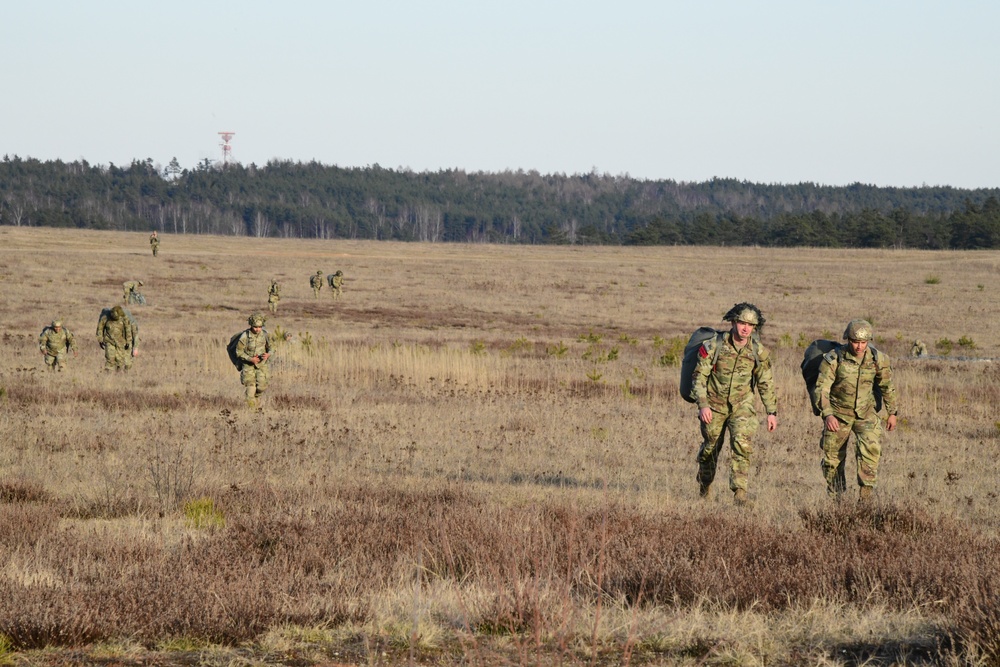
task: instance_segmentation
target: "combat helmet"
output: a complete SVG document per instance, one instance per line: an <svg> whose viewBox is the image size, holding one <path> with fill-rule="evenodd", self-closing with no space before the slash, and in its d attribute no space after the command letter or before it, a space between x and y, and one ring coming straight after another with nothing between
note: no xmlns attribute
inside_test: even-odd
<svg viewBox="0 0 1000 667"><path fill-rule="evenodd" d="M109 319L117 321L125 317L125 313L123 308L119 305L115 305L111 310L109 314Z"/></svg>
<svg viewBox="0 0 1000 667"><path fill-rule="evenodd" d="M248 324L252 327L263 327L265 320L264 316L260 312L255 312L248 317Z"/></svg>
<svg viewBox="0 0 1000 667"><path fill-rule="evenodd" d="M857 319L849 322L844 332L843 337L845 340L867 342L873 338L873 327L867 320L861 319Z"/></svg>
<svg viewBox="0 0 1000 667"><path fill-rule="evenodd" d="M759 308L752 303L742 302L733 306L723 317L723 321L733 322L731 323L741 322L753 325L759 330L763 328L765 320Z"/></svg>
<svg viewBox="0 0 1000 667"><path fill-rule="evenodd" d="M137 283L140 287L144 285L144 282L142 280L138 280Z"/></svg>
<svg viewBox="0 0 1000 667"><path fill-rule="evenodd" d="M343 274L342 270L337 270L334 275L338 276L342 276Z"/></svg>
<svg viewBox="0 0 1000 667"><path fill-rule="evenodd" d="M316 275L321 276L322 276L322 272L321 270L317 270Z"/></svg>

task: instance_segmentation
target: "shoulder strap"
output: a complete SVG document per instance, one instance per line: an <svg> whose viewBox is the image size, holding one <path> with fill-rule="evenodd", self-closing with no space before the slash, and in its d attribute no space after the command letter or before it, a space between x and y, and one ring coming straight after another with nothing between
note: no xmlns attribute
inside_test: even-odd
<svg viewBox="0 0 1000 667"><path fill-rule="evenodd" d="M720 347L724 344L724 340L725 332L720 331L716 333L714 346L713 347L713 351L712 366L714 369L719 353Z"/></svg>

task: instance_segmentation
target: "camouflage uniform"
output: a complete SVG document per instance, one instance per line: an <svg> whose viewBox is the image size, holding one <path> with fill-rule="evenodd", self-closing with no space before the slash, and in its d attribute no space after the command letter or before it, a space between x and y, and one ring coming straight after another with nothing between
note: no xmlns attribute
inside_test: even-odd
<svg viewBox="0 0 1000 667"><path fill-rule="evenodd" d="M310 279L310 285L313 291L314 298L318 298L323 284L323 279L321 271L317 271Z"/></svg>
<svg viewBox="0 0 1000 667"><path fill-rule="evenodd" d="M731 462L729 485L734 492L747 489L749 468L753 450L751 440L759 425L755 408L754 391L755 385L768 415L776 414L776 398L770 354L754 335L741 349L734 346L731 332L726 332L719 341L717 337L706 341L698 352L699 358L693 374L693 392L699 409L710 408L714 414L711 423L701 423L702 444L696 457L699 465L698 480L704 490L713 482L721 447L727 427L730 434ZM719 347L714 366L712 362L717 343Z"/></svg>
<svg viewBox="0 0 1000 667"><path fill-rule="evenodd" d="M128 371L131 367L133 357L137 352L137 344L138 328L134 323L132 319L121 306L116 306L102 314L97 329L98 342L105 352L105 361L104 370Z"/></svg>
<svg viewBox="0 0 1000 667"><path fill-rule="evenodd" d="M342 296L343 272L339 270L333 274L328 275L327 278L328 283L332 291L332 297L336 299Z"/></svg>
<svg viewBox="0 0 1000 667"><path fill-rule="evenodd" d="M262 329L257 334L250 329L246 329L240 337L236 346L236 355L242 363L241 373L241 382L245 389L245 395L248 405L256 407L258 398L262 395L268 386L269 378L268 359L259 358L265 353L271 353L271 343L267 331ZM255 314L248 321L251 327L262 326L264 321L262 316ZM254 364L253 358L258 358L258 363Z"/></svg>
<svg viewBox="0 0 1000 667"><path fill-rule="evenodd" d="M821 464L829 496L836 497L846 490L845 466L847 442L852 432L855 436L855 453L857 465L857 480L860 487L875 488L881 451L881 440L884 428L876 409L874 386L878 385L888 415L896 415L896 395L889 357L880 351L876 353L869 345L858 359L847 345L827 352L821 362L813 399L820 410L823 419L833 415L841 425L836 433L824 425L820 444L824 455Z"/></svg>
<svg viewBox="0 0 1000 667"><path fill-rule="evenodd" d="M138 292L138 288L143 286L143 282L141 281L128 281L123 283L123 301L127 304L137 301L135 297Z"/></svg>
<svg viewBox="0 0 1000 667"><path fill-rule="evenodd" d="M156 257L158 254L159 240L156 232L154 231L151 235L149 240L153 256Z"/></svg>
<svg viewBox="0 0 1000 667"><path fill-rule="evenodd" d="M276 280L272 279L268 292L268 307L271 313L277 313L277 307L280 300L280 286Z"/></svg>
<svg viewBox="0 0 1000 667"><path fill-rule="evenodd" d="M75 338L71 332L63 326L59 320L54 320L51 325L44 328L39 337L39 350L43 353L46 366L51 370L63 371L65 367L65 356L67 351L76 352Z"/></svg>
<svg viewBox="0 0 1000 667"><path fill-rule="evenodd" d="M928 349L925 343L920 340L915 340L912 346L910 353L910 357L923 357L928 355Z"/></svg>

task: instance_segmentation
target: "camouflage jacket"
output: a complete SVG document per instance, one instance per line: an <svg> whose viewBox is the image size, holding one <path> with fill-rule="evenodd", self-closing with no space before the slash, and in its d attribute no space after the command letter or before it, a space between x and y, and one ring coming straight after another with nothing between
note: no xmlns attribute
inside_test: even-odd
<svg viewBox="0 0 1000 667"><path fill-rule="evenodd" d="M767 414L776 414L777 406L770 352L755 337L740 349L733 345L731 332L726 332L721 338L715 337L706 341L698 351L698 361L693 372L693 392L699 409L708 407L720 411L732 410L748 402L752 405L754 400L754 387L758 391ZM720 347L716 357L715 350L718 341Z"/></svg>
<svg viewBox="0 0 1000 667"><path fill-rule="evenodd" d="M137 332L131 320L127 316L117 320L109 318L103 319L98 331L98 337L103 344L128 349L135 349L137 341Z"/></svg>
<svg viewBox="0 0 1000 667"><path fill-rule="evenodd" d="M852 355L848 347L844 346L830 351L825 355L820 365L813 398L820 410L822 419L835 414L854 416L865 420L876 415L876 403L873 385L878 384L886 410L889 415L897 414L896 397L889 356L868 346L861 360Z"/></svg>
<svg viewBox="0 0 1000 667"><path fill-rule="evenodd" d="M313 288L321 288L323 284L323 280L321 276L315 273L314 275L310 277L310 286Z"/></svg>
<svg viewBox="0 0 1000 667"><path fill-rule="evenodd" d="M271 351L271 343L267 331L262 329L260 333L255 334L249 328L243 332L238 341L236 347L236 356L247 366L254 366L253 359ZM266 359L255 365L259 367L267 364Z"/></svg>
<svg viewBox="0 0 1000 667"><path fill-rule="evenodd" d="M158 246L160 242L158 237L156 236L151 236L149 241L151 246L156 247L154 246Z"/></svg>
<svg viewBox="0 0 1000 667"><path fill-rule="evenodd" d="M327 277L327 281L330 287L334 288L338 288L342 286L343 282L343 276L338 276L335 274L329 274Z"/></svg>
<svg viewBox="0 0 1000 667"><path fill-rule="evenodd" d="M278 283L272 283L268 289L268 293L269 297L280 297L280 287Z"/></svg>
<svg viewBox="0 0 1000 667"><path fill-rule="evenodd" d="M66 328L62 326L61 331L57 332L50 326L44 328L39 337L39 349L43 352L50 356L55 356L67 350L72 351L76 351L75 339L72 333Z"/></svg>

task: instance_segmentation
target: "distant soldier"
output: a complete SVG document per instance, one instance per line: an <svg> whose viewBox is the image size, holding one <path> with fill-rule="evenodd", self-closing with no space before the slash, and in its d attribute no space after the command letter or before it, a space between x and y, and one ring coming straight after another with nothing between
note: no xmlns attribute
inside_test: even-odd
<svg viewBox="0 0 1000 667"><path fill-rule="evenodd" d="M65 357L67 351L71 351L77 357L77 350L73 334L63 327L61 320L57 318L48 326L44 328L39 337L39 348L47 367L51 370L63 371L65 367Z"/></svg>
<svg viewBox="0 0 1000 667"><path fill-rule="evenodd" d="M759 426L755 405L754 389L759 393L767 415L767 431L775 431L777 424L776 394L770 355L755 333L763 327L765 321L759 309L753 303L738 303L724 315L723 320L731 323L731 329L720 338L716 337L704 342L698 352L698 361L693 373L693 391L698 407L703 441L697 456L699 492L705 498L714 479L721 448L728 430L731 451L729 485L734 494L734 502L739 505L747 504L748 477L753 449L751 439Z"/></svg>
<svg viewBox="0 0 1000 667"><path fill-rule="evenodd" d="M158 254L159 241L156 230L154 230L151 235L149 241L153 256L156 257Z"/></svg>
<svg viewBox="0 0 1000 667"><path fill-rule="evenodd" d="M138 291L138 288L143 286L143 281L139 280L137 281L128 281L123 283L123 300L127 305L142 302L141 296Z"/></svg>
<svg viewBox="0 0 1000 667"><path fill-rule="evenodd" d="M138 356L137 346L138 340L138 326L130 315L121 305L103 311L96 330L99 345L105 352L105 361L104 370L128 371L132 365L133 358Z"/></svg>
<svg viewBox="0 0 1000 667"><path fill-rule="evenodd" d="M342 296L343 274L342 270L337 270L336 272L327 276L328 284L332 291L332 297L336 300Z"/></svg>
<svg viewBox="0 0 1000 667"><path fill-rule="evenodd" d="M928 355L928 349L925 343L918 339L914 341L910 352L910 356L915 358L924 357Z"/></svg>
<svg viewBox="0 0 1000 667"><path fill-rule="evenodd" d="M323 285L323 280L322 271L317 271L310 279L310 286L312 287L314 298L319 298L320 291Z"/></svg>
<svg viewBox="0 0 1000 667"><path fill-rule="evenodd" d="M242 384L245 388L245 395L248 406L252 408L258 407L259 399L268 386L269 378L268 362L271 352L271 344L268 334L263 328L265 317L259 313L254 313L248 319L249 328L241 334L236 345L236 355L242 364L240 373Z"/></svg>
<svg viewBox="0 0 1000 667"><path fill-rule="evenodd" d="M873 337L873 326L865 320L852 320L843 334L848 343L831 351L822 357L812 403L819 407L824 426L821 442L824 457L821 464L829 495L837 499L846 489L845 465L847 444L852 432L855 436L855 453L861 501L870 499L876 486L883 430L894 431L897 423L896 393L893 381L889 356L869 346L869 342ZM884 427L876 409L875 387L879 389L888 416Z"/></svg>
<svg viewBox="0 0 1000 667"><path fill-rule="evenodd" d="M276 279L272 279L268 292L268 307L271 313L276 313L278 304L280 300L280 286Z"/></svg>

